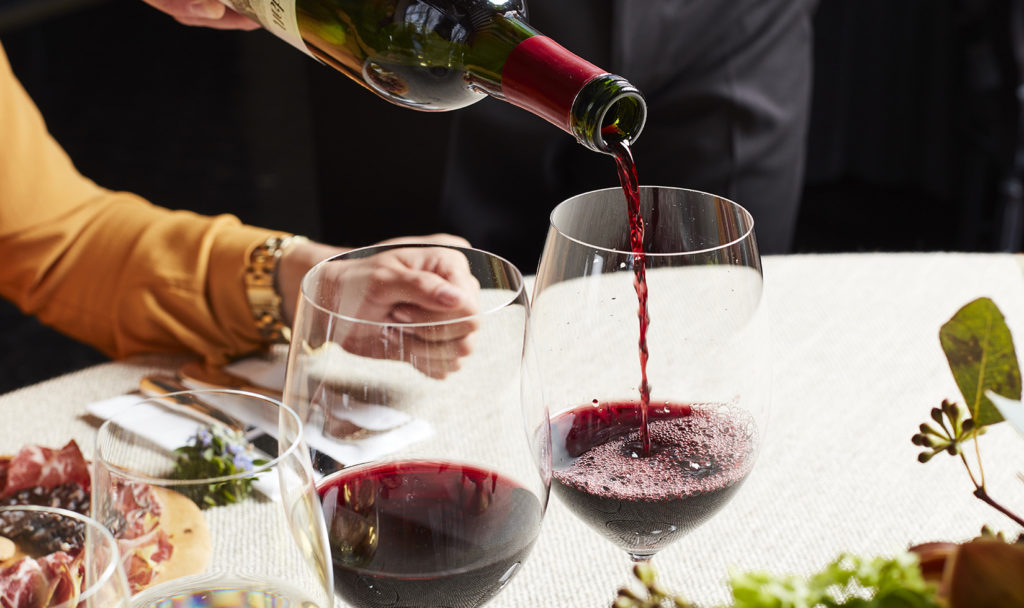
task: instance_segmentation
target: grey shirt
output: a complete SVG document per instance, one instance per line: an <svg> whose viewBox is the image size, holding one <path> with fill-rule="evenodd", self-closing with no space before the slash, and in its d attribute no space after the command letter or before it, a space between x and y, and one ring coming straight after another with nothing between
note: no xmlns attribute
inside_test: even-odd
<svg viewBox="0 0 1024 608"><path fill-rule="evenodd" d="M641 184L687 187L710 192L732 199L752 211L762 253L785 253L792 242L801 190L812 71L811 17L817 0L534 0L529 6L531 24L582 57L628 79L644 93L648 103L648 123L633 149ZM583 191L618 185L612 157L589 151L541 119L499 100L487 99L454 114L442 192L442 212L449 229L470 239L475 245L507 257L527 272L534 270L546 235L549 211L560 201Z"/></svg>

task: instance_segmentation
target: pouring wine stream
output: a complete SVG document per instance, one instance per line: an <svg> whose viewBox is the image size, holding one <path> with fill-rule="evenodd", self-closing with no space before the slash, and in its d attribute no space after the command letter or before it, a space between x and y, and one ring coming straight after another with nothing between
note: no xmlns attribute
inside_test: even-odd
<svg viewBox="0 0 1024 608"><path fill-rule="evenodd" d="M648 307L648 287L646 277L646 261L643 247L644 235L644 225L640 207L639 186L635 162L626 139L624 138L611 145L619 178L627 203L630 231L630 244L634 257L634 285L638 300L639 339L638 346L641 380L639 387L641 405L640 409L641 455L645 457L650 455L651 445L648 424L648 413L650 401L650 388L647 376L647 365L649 354L647 342L647 333L650 322Z"/></svg>

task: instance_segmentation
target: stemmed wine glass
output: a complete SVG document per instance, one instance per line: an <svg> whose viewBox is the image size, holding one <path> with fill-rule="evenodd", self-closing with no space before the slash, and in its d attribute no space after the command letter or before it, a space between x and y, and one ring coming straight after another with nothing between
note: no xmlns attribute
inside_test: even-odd
<svg viewBox="0 0 1024 608"><path fill-rule="evenodd" d="M344 601L359 608L384 606L473 608L485 604L509 582L533 547L547 504L549 485L547 416L535 401L522 406L520 373L528 311L522 276L512 264L487 252L459 247L396 244L356 249L322 262L304 277L289 351L284 399L304 415L310 445L318 450L314 466L325 474L318 484L328 526L337 592ZM440 285L442 276L458 289L446 306L430 306L420 289L404 290L409 285ZM340 275L347 278L343 291L337 288Z"/></svg>
<svg viewBox="0 0 1024 608"><path fill-rule="evenodd" d="M134 607L278 606L296 608L333 607L332 581L323 519L313 484L313 476L299 418L293 410L268 396L237 390L198 390L169 393L134 404L104 422L98 432L93 466L92 515L108 527L120 544Z"/></svg>
<svg viewBox="0 0 1024 608"><path fill-rule="evenodd" d="M644 561L718 512L737 491L754 466L770 403L770 366L762 292L761 267L750 214L734 202L709 194L677 188L641 187L639 203L644 225L642 255L633 253L626 199L619 187L590 192L566 200L554 209L534 288L529 343L538 364L529 367L528 385L537 385L551 414L553 491L571 511L638 561ZM639 308L646 298L646 316Z"/></svg>
<svg viewBox="0 0 1024 608"><path fill-rule="evenodd" d="M92 518L77 512L55 507L32 505L0 506L0 582L4 582L3 605L17 608L128 608L129 589L115 540L104 526Z"/></svg>

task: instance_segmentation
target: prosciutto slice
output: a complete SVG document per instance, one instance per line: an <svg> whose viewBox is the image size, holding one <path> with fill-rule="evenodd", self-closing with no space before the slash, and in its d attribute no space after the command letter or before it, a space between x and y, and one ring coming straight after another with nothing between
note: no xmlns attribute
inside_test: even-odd
<svg viewBox="0 0 1024 608"><path fill-rule="evenodd" d="M71 601L78 597L83 571L83 561L81 553L74 557L62 551L38 559L26 558L0 569L0 608L39 608Z"/></svg>
<svg viewBox="0 0 1024 608"><path fill-rule="evenodd" d="M160 504L152 490L144 484L119 481L107 499L114 502L114 511L123 515L125 525L116 536L127 576L133 593L150 584L164 562L173 555L173 547L166 531L159 527ZM0 566L0 608L40 608L78 596L81 581L79 556L59 551L37 559L28 557ZM48 490L70 483L78 484L87 493L91 488L90 467L73 439L59 449L30 445L23 447L11 458L0 458L0 501L23 490L41 487Z"/></svg>
<svg viewBox="0 0 1024 608"><path fill-rule="evenodd" d="M71 440L60 449L31 445L23 447L5 466L0 465L4 469L0 474L0 499L22 490L38 486L49 489L68 482L78 483L86 492L90 489L90 477L88 464L75 441Z"/></svg>

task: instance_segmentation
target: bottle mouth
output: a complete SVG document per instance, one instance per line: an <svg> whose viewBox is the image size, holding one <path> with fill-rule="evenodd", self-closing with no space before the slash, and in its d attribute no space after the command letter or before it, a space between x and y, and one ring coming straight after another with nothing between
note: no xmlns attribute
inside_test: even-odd
<svg viewBox="0 0 1024 608"><path fill-rule="evenodd" d="M622 77L610 74L604 74L593 79L580 90L573 105L572 112L574 116L574 135L585 146L600 152L611 154L613 144L624 141L628 144L634 143L644 128L647 111L646 101L638 89Z"/></svg>

